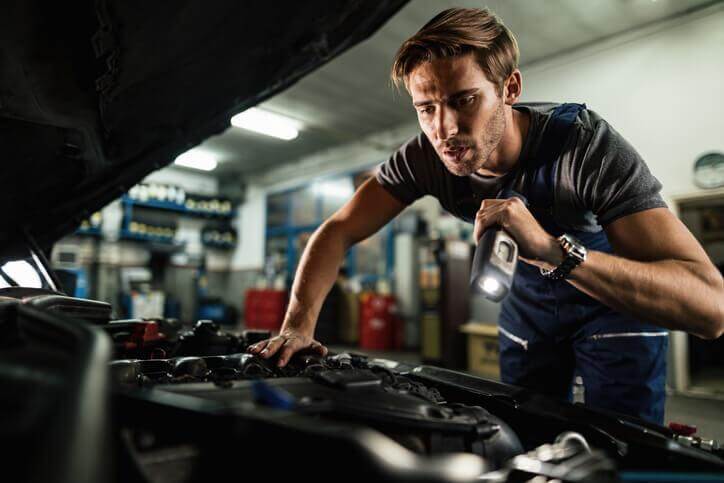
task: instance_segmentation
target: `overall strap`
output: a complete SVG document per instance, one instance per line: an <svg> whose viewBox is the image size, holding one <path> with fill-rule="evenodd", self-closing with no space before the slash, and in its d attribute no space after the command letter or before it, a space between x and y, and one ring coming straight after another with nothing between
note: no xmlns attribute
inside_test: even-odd
<svg viewBox="0 0 724 483"><path fill-rule="evenodd" d="M550 117L544 133L541 146L535 158L521 168L526 172L530 183L539 190L537 194L542 195L548 205L552 205L555 169L571 130L579 113L586 108L586 104L570 103L564 103L556 107Z"/></svg>
<svg viewBox="0 0 724 483"><path fill-rule="evenodd" d="M540 155L537 161L544 163L558 159L561 153L570 131L580 111L586 108L585 104L571 103L564 103L556 107L549 118L549 123L546 129L544 138L540 150Z"/></svg>
<svg viewBox="0 0 724 483"><path fill-rule="evenodd" d="M535 160L517 168L517 173L508 180L498 193L497 198L509 198L515 195L527 202L526 195L535 190L537 195L545 195L546 205L552 205L552 196L553 180L556 162L562 151L566 140L579 112L586 108L585 104L569 103L563 103L554 109L544 134L544 140ZM458 194L458 199L456 203L455 215L470 222L474 222L474 214L479 207L481 201L472 188L470 178L453 176L451 181L454 192Z"/></svg>

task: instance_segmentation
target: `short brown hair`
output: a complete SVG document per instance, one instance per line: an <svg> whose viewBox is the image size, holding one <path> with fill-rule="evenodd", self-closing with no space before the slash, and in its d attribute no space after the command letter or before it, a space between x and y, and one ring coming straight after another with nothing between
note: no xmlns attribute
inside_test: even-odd
<svg viewBox="0 0 724 483"><path fill-rule="evenodd" d="M486 9L452 8L443 11L434 17L415 34L402 44L394 59L391 75L392 82L399 87L401 82L406 84L409 76L416 67L433 59L464 55L471 52L475 54L475 58L488 79L501 90L506 79L518 68L519 52L517 42L514 36L498 17Z"/></svg>

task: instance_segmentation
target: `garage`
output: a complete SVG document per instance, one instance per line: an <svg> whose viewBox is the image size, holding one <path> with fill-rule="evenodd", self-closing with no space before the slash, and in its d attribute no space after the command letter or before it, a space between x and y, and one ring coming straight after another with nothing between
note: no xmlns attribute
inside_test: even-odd
<svg viewBox="0 0 724 483"><path fill-rule="evenodd" d="M14 482L192 482L250 478L314 478L320 481L658 481L724 481L724 213L724 2L708 0L464 1L140 3L107 0L50 5L36 0L9 3L0 19L0 156L4 158L1 197L5 209L0 238L0 414L6 472Z"/></svg>

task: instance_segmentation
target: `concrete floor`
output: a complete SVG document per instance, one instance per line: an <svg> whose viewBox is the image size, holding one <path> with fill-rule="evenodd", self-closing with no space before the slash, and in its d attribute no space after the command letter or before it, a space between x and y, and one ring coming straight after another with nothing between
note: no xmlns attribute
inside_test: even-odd
<svg viewBox="0 0 724 483"><path fill-rule="evenodd" d="M669 395L667 399L665 413L665 419L666 423L673 422L678 422L695 426L699 429L697 435L704 438L717 440L721 443L724 443L724 399L713 399L696 396L696 397L681 395Z"/></svg>
<svg viewBox="0 0 724 483"><path fill-rule="evenodd" d="M692 396L676 394L667 396L665 415L665 423L676 422L696 426L698 430L697 436L709 439L715 439L724 444L724 398L709 398L702 396ZM404 362L419 363L421 358L417 352L397 352L363 351L357 348L341 346L330 346L330 350L337 352L349 352L364 353L374 358L382 358Z"/></svg>

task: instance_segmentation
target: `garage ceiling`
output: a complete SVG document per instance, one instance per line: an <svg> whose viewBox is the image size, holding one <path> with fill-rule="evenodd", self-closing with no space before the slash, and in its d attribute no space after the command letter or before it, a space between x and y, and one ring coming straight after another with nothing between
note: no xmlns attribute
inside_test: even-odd
<svg viewBox="0 0 724 483"><path fill-rule="evenodd" d="M441 10L454 6L477 7L486 5L500 16L516 35L521 49L521 62L524 66L651 23L673 17L716 3L709 0L493 0L486 3L470 1L413 0L372 37L308 76L289 89L261 105L265 109L283 114L301 121L305 126L298 137L291 141L283 141L233 128L204 142L200 148L215 152L221 162L215 173L227 177L232 174L241 177L292 162L299 158L324 149L354 141L363 136L414 121L415 117L406 94L396 92L390 87L388 78L391 59L401 43Z"/></svg>

